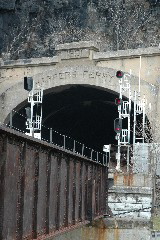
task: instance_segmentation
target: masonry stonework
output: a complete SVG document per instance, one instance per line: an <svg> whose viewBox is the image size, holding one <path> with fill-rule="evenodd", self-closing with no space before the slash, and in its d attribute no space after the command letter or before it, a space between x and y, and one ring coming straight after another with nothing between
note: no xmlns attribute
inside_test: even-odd
<svg viewBox="0 0 160 240"><path fill-rule="evenodd" d="M148 102L152 107L151 112L145 112L150 120L154 119L160 122L160 94L159 90L160 78L159 70L160 56L159 48L155 47L151 48L100 53L97 45L93 42L78 42L80 43L63 44L56 46L57 55L52 57L35 58L7 61L0 60L0 123L9 122L9 113L14 109L18 110L26 104L28 94L24 89L23 82L24 76L32 76L36 86L42 86L45 94L56 91L58 87L66 88L70 85L90 85L105 89L107 91L111 91L115 93L119 93L119 85L115 76L117 70L121 70L127 73L131 72L131 88L132 92L139 89L139 73L140 55L142 60L141 79L141 96L145 95ZM116 224L112 218L101 227L85 228L75 231L77 239L83 239L83 234L93 234L96 240L97 232L103 229L103 240L110 239L120 240L130 236L130 239L140 239L149 240L149 230L150 226L136 226L140 221L145 219L148 225L151 217L152 187L152 177L148 174L143 173L130 175L120 174L113 174L114 186L109 191L109 197L108 201L112 214L121 214L128 217L122 217L125 222L125 227L120 228L122 219L117 220ZM68 233L65 239L76 239L74 233L70 234ZM130 216L130 221L126 222L129 215L125 215L124 209L131 211ZM142 208L147 208L140 214L135 210ZM160 133L156 131L158 138L160 138ZM131 222L133 217L136 222ZM64 238L60 236L59 240ZM109 223L111 226L109 229Z"/></svg>
<svg viewBox="0 0 160 240"><path fill-rule="evenodd" d="M132 50L124 50L112 52L107 52L103 53L99 51L96 43L91 41L91 42L74 42L65 44L61 44L56 47L57 55L58 56L37 58L3 61L1 58L0 65L0 101L1 105L0 114L0 122L6 121L9 114L12 109L18 110L21 105L23 105L27 98L27 94L23 87L23 80L24 76L32 76L35 81L36 85L42 85L46 93L53 90L54 88L60 86L64 86L76 84L88 85L92 85L117 93L119 92L119 87L115 75L116 71L120 69L126 72L131 72L132 76L131 81L131 88L132 92L139 89L139 57L141 56L142 61L141 78L141 94L146 96L148 103L152 103L152 117L147 113L149 118L153 118L153 114L158 113L157 118L160 119L160 108L158 99L160 98L159 89L160 77L159 72L160 52L158 47Z"/></svg>

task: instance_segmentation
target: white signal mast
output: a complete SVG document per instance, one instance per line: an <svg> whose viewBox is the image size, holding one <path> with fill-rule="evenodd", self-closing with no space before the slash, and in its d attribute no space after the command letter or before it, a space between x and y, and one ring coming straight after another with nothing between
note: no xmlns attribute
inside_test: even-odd
<svg viewBox="0 0 160 240"><path fill-rule="evenodd" d="M123 72L119 70L116 74L117 78L119 78L119 82L120 90L119 99L115 100L116 105L118 105L119 118L115 120L115 132L117 133L116 138L117 141L118 139L118 151L116 155L117 162L117 166L116 167L117 171L120 171L120 149L122 145L128 145L127 162L129 162L129 155L130 133L130 125L131 103L131 98L132 100L130 84L131 76L131 71L130 69L130 74L127 73L123 74ZM140 90L141 70L141 55L140 58L139 79L139 92L135 91L134 92L134 96L133 100L134 104L134 110L133 131L133 148L135 149L136 142L137 143L141 141L144 145L145 139L146 118L145 113L146 115L146 110L147 102L144 95L143 99L140 98ZM137 129L137 116L142 113L142 122L141 129ZM127 117L128 121L128 125L127 129L122 129L122 119ZM122 99L124 91L127 98L128 96L128 101L123 101ZM149 107L151 110L151 105Z"/></svg>
<svg viewBox="0 0 160 240"><path fill-rule="evenodd" d="M119 171L120 171L120 149L123 144L125 146L130 144L130 122L131 104L131 95L130 82L131 74L125 73L124 75L122 71L117 71L117 73L116 75L119 79L120 90L119 99L116 99L115 102L117 106L118 104L119 120L120 122L121 120L121 131L117 133L116 138L117 141L118 139L118 151L116 155L117 163L116 170ZM125 118L129 119L128 120L127 128L125 129L122 128L122 119L124 119ZM128 98L128 100L122 101L123 94L125 91L125 94ZM127 157L129 157L129 154L127 154ZM119 104L117 101L119 100ZM129 153L129 149L128 147L128 151ZM116 129L115 130L116 132Z"/></svg>
<svg viewBox="0 0 160 240"><path fill-rule="evenodd" d="M28 103L30 103L30 107L27 107L26 110L27 119L26 124L26 128L27 132L24 134L31 136L35 138L41 139L41 135L42 119L42 108L43 92L43 88L39 87L40 88L35 88L35 84L33 79L30 77L25 77L24 80L24 90L25 88L28 92L29 91L28 99Z"/></svg>
<svg viewBox="0 0 160 240"><path fill-rule="evenodd" d="M143 144L145 140L145 136L146 118L145 116L146 112L146 107L147 101L144 96L142 100L140 97L141 93L140 95L141 86L140 81L141 83L141 67L142 59L140 55L139 77L139 91L134 91L134 114L133 131L133 145L134 147L136 143L141 141ZM141 129L136 130L137 120L137 115L139 115L142 114L142 122ZM139 136L140 135L142 136Z"/></svg>
<svg viewBox="0 0 160 240"><path fill-rule="evenodd" d="M141 142L144 143L145 139L145 135L146 119L145 115L146 105L146 100L144 95L143 99L140 98L140 94L138 94L135 90L134 92L134 113L133 130L133 147L137 142ZM141 129L136 130L137 122L137 115L139 115L142 114L142 122Z"/></svg>

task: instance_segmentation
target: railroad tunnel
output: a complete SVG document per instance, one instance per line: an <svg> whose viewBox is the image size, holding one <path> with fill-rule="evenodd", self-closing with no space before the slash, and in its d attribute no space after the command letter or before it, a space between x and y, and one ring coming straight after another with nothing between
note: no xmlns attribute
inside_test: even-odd
<svg viewBox="0 0 160 240"><path fill-rule="evenodd" d="M115 105L115 100L119 95L119 93L114 92L108 89L100 87L87 85L65 85L57 87L48 89L44 91L43 103L42 107L43 111L42 124L42 139L49 141L50 137L49 129L53 129L55 132L52 133L55 142L58 141L58 134L65 135L85 145L94 150L102 152L103 148L103 145L110 144L116 145L118 140L115 140L114 123L114 119L118 117L118 112L117 105ZM25 132L26 113L25 108L29 106L27 100L14 109L13 120L13 127ZM122 127L127 129L127 119L123 119L123 123ZM133 108L132 106L131 119L131 124L133 121ZM131 130L131 143L132 143L133 134ZM127 100L124 96L122 100ZM131 129L133 128L132 123L131 125ZM139 119L142 117L140 115Z"/></svg>

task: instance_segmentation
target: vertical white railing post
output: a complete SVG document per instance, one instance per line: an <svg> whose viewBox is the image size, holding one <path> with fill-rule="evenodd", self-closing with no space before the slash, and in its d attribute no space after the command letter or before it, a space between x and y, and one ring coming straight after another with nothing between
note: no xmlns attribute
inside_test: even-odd
<svg viewBox="0 0 160 240"><path fill-rule="evenodd" d="M50 143L52 143L52 128L50 128Z"/></svg>
<svg viewBox="0 0 160 240"><path fill-rule="evenodd" d="M82 144L82 157L84 154L84 144Z"/></svg>
<svg viewBox="0 0 160 240"><path fill-rule="evenodd" d="M76 141L74 140L73 152L75 153L76 147Z"/></svg>
<svg viewBox="0 0 160 240"><path fill-rule="evenodd" d="M91 149L91 160L93 160L93 149Z"/></svg>
<svg viewBox="0 0 160 240"><path fill-rule="evenodd" d="M127 146L127 172L129 172L129 157L130 159L129 152L129 146Z"/></svg>
<svg viewBox="0 0 160 240"><path fill-rule="evenodd" d="M65 150L66 147L66 139L65 135L63 135L64 139L64 143L63 146Z"/></svg>
<svg viewBox="0 0 160 240"><path fill-rule="evenodd" d="M11 109L10 116L10 128L12 128L13 124L12 122L13 114Z"/></svg>

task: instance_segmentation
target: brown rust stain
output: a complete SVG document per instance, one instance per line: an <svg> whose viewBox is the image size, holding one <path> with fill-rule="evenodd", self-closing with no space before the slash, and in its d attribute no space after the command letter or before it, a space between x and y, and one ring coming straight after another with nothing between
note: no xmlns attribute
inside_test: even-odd
<svg viewBox="0 0 160 240"><path fill-rule="evenodd" d="M98 239L96 240L106 240L105 235L106 229L104 228L99 228L98 235Z"/></svg>
<svg viewBox="0 0 160 240"><path fill-rule="evenodd" d="M131 173L127 173L129 174L124 174L123 182L125 186L132 186L133 184L133 174Z"/></svg>
<svg viewBox="0 0 160 240"><path fill-rule="evenodd" d="M94 221L93 226L92 230L93 229L95 233L94 240L107 240L106 235L106 230L107 232L106 226L103 220L104 219L101 219ZM87 240L87 238L85 239Z"/></svg>
<svg viewBox="0 0 160 240"><path fill-rule="evenodd" d="M107 233L108 229L107 229L105 224L103 220L104 219L99 219L101 220L97 220L92 223L92 226L87 226L83 227L82 232L82 240L108 240L107 235L108 235Z"/></svg>
<svg viewBox="0 0 160 240"><path fill-rule="evenodd" d="M128 186L128 177L125 173L124 175L123 182L125 186Z"/></svg>
<svg viewBox="0 0 160 240"><path fill-rule="evenodd" d="M120 239L119 236L120 238L119 230L120 229L116 228L114 230L114 240L119 240Z"/></svg>
<svg viewBox="0 0 160 240"><path fill-rule="evenodd" d="M108 236L109 232L109 231L106 227L105 232L105 240L109 240L108 239L109 234Z"/></svg>
<svg viewBox="0 0 160 240"><path fill-rule="evenodd" d="M129 176L129 186L133 186L133 173L130 173Z"/></svg>
<svg viewBox="0 0 160 240"><path fill-rule="evenodd" d="M90 229L88 227L84 227L82 230L82 240L90 239Z"/></svg>

